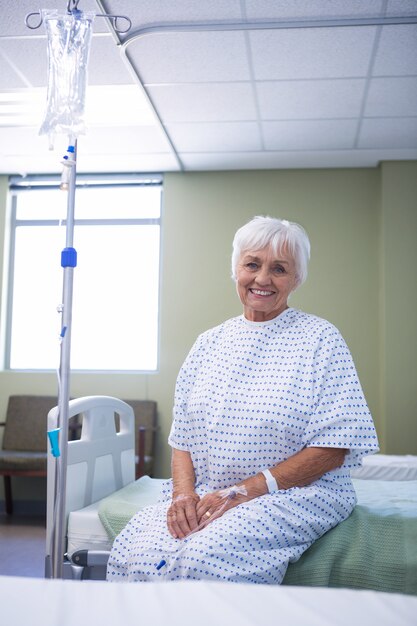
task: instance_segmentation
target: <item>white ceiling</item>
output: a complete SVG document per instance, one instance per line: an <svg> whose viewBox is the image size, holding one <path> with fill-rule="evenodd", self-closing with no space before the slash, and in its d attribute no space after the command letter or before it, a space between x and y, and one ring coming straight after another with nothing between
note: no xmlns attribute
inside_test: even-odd
<svg viewBox="0 0 417 626"><path fill-rule="evenodd" d="M130 172L327 167L373 167L383 160L417 159L417 0L94 0L79 0L79 10L128 16L133 24L129 33L116 35L105 19L96 16L90 57L86 109L87 133L78 139L78 170L85 172ZM0 0L0 173L33 173L58 172L67 137L58 135L52 152L45 137L37 134L46 109L47 57L45 28L29 29L25 24L25 15L38 10L37 0ZM67 9L67 0L41 0L41 8ZM406 18L408 22L393 23L393 18Z"/></svg>

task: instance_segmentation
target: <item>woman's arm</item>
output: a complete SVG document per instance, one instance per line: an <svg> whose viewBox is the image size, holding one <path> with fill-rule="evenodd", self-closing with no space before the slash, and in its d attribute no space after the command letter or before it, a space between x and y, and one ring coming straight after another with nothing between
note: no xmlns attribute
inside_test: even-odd
<svg viewBox="0 0 417 626"><path fill-rule="evenodd" d="M326 473L339 467L343 464L347 450L338 448L307 447L273 467L268 468L278 484L279 489L288 489L294 487L301 487L306 486L317 480ZM268 492L265 476L260 473L244 482L248 495L253 494L252 497L256 497L264 494Z"/></svg>
<svg viewBox="0 0 417 626"><path fill-rule="evenodd" d="M171 468L173 483L173 499L177 496L186 494L195 493L195 474L190 453L188 451L184 451L172 448L171 464Z"/></svg>
<svg viewBox="0 0 417 626"><path fill-rule="evenodd" d="M199 498L195 491L195 474L190 453L188 451L184 451L173 448L171 461L173 485L173 493L172 502L167 513L167 523L169 531L174 538L183 538L198 527L197 517L196 508Z"/></svg>
<svg viewBox="0 0 417 626"><path fill-rule="evenodd" d="M270 469L271 473L276 480L280 489L288 489L292 487L299 487L306 486L317 480L326 473L339 467L343 464L347 450L340 448L307 447ZM263 474L260 475L264 478Z"/></svg>
<svg viewBox="0 0 417 626"><path fill-rule="evenodd" d="M324 474L342 465L347 451L346 449L332 448L307 447L273 467L268 468L278 484L279 489L288 489L292 487L301 487L306 486L317 480ZM237 486L246 488L247 496L236 495L229 503L225 510L244 502L268 493L266 481L263 473L259 473L241 482ZM198 520L201 521L208 511L211 516L220 509L224 503L218 492L214 492L203 497L197 505L197 512Z"/></svg>

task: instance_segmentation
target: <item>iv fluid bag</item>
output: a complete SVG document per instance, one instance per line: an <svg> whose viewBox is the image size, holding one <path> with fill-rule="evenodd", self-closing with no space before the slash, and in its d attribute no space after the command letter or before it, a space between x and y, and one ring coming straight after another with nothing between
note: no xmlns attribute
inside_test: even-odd
<svg viewBox="0 0 417 626"><path fill-rule="evenodd" d="M84 115L87 80L87 68L92 32L92 24L96 13L90 12L75 11L65 14L58 14L58 10L42 10L42 16L47 31L48 51L48 69L47 110L39 134L48 134L51 138L56 133L63 133L75 137L85 132Z"/></svg>

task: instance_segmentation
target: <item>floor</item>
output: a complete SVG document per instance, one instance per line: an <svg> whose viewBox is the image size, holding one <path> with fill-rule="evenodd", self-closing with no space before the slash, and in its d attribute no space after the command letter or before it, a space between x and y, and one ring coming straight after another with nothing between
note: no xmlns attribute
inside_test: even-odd
<svg viewBox="0 0 417 626"><path fill-rule="evenodd" d="M46 521L44 516L13 515L8 517L5 513L0 513L0 575L32 577L44 577L45 546L46 534Z"/></svg>

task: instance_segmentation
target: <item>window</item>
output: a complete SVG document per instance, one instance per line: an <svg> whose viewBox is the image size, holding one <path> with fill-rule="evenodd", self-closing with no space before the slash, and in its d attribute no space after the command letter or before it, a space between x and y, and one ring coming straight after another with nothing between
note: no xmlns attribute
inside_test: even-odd
<svg viewBox="0 0 417 626"><path fill-rule="evenodd" d="M111 177L86 179L78 174L75 203L73 247L77 250L77 266L74 271L71 347L71 370L139 370L152 371L157 370L160 233L162 182L159 177L143 180L126 177L121 181ZM61 328L61 315L57 312L63 297L63 270L61 266L61 252L66 246L66 227L67 193L59 190L59 182L39 177L21 178L10 179L11 207L11 228L9 274L7 300L5 366L10 369L56 369L59 365L59 339Z"/></svg>

